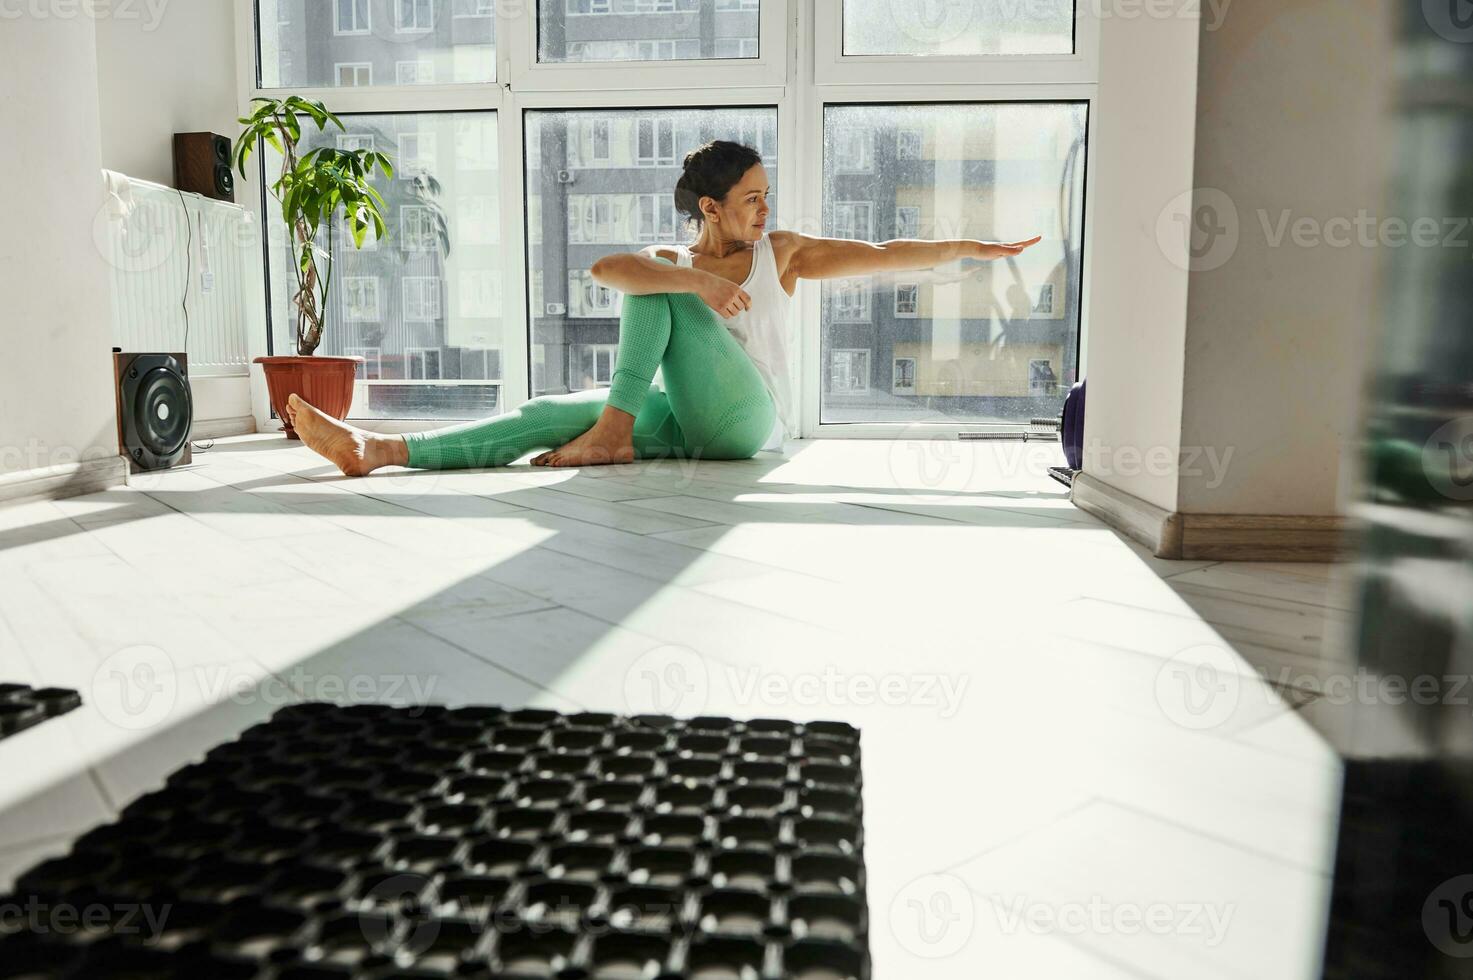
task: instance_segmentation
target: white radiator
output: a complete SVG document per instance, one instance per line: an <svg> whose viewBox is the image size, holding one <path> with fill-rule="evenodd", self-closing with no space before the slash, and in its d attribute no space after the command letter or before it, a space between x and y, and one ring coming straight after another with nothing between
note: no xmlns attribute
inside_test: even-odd
<svg viewBox="0 0 1473 980"><path fill-rule="evenodd" d="M186 351L192 377L244 377L249 375L249 333L265 312L261 268L261 243L256 222L244 208L150 182L104 172L110 202L98 218L96 241L111 266L113 309L113 345L129 351Z"/></svg>

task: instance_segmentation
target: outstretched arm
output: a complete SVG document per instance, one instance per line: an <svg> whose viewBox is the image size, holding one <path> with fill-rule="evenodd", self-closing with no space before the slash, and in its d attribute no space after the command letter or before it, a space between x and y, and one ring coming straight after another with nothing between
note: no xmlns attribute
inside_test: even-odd
<svg viewBox="0 0 1473 980"><path fill-rule="evenodd" d="M783 243L789 252L787 271L792 278L825 279L889 271L899 272L934 268L949 261L965 258L986 260L1017 255L1042 239L1040 235L1025 241L1003 243L964 239L935 241L908 239L899 239L876 244L854 240L821 238L788 232L788 241Z"/></svg>
<svg viewBox="0 0 1473 980"><path fill-rule="evenodd" d="M676 292L694 293L723 318L728 318L750 307L750 297L736 283L691 267L681 267L673 264L673 260L661 261L664 257L648 250L640 253L618 253L598 259L589 271L592 278L601 285L628 295L641 295Z"/></svg>

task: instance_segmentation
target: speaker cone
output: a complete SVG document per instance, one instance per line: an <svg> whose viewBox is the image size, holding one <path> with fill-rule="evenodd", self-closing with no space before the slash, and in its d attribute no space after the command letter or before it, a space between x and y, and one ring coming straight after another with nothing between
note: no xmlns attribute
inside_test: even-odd
<svg viewBox="0 0 1473 980"><path fill-rule="evenodd" d="M121 355L130 358L119 378L120 412L123 450L138 468L153 469L174 466L184 456L192 423L192 396L183 367L174 357L166 354Z"/></svg>

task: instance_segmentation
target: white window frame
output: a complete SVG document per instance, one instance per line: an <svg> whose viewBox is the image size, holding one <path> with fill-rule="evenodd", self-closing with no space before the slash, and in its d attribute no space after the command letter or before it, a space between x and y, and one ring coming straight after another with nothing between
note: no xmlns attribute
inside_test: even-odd
<svg viewBox="0 0 1473 980"><path fill-rule="evenodd" d="M872 370L873 352L868 348L830 348L828 361L829 387L830 394L849 394L866 393L871 390L870 377ZM856 377L863 383L857 386L841 389L834 389L833 384L833 378L835 366L838 356L843 354L862 354L864 358L864 364L865 370Z"/></svg>
<svg viewBox="0 0 1473 980"><path fill-rule="evenodd" d="M618 345L607 343L577 343L568 345L568 386L570 390L589 390L573 388L575 360L579 350L590 349L593 354L595 388L610 387L616 366ZM609 367L608 380L601 380L599 376L599 363L601 355L607 355Z"/></svg>
<svg viewBox="0 0 1473 980"><path fill-rule="evenodd" d="M894 308L893 315L897 318L911 319L919 317L919 284L914 282L901 282L894 285ZM912 291L913 297L910 304L912 308L907 312L902 312L902 302L901 298L902 290Z"/></svg>
<svg viewBox="0 0 1473 980"><path fill-rule="evenodd" d="M350 28L344 28L341 23L340 15L341 13L340 0L333 0L333 16L334 36L360 36L370 34L372 21L372 0L367 0L363 3L364 11L364 21L362 25L357 24L357 0L353 0L352 8L354 12L354 25Z"/></svg>
<svg viewBox="0 0 1473 980"><path fill-rule="evenodd" d="M382 367L381 348L376 346L372 347L358 347L348 346L343 349L344 356L358 356L365 359L361 367L363 375L360 379L355 370L355 380L366 382L372 382L381 380L383 376ZM373 364L372 373L373 377L369 377L370 372L369 363Z"/></svg>
<svg viewBox="0 0 1473 980"><path fill-rule="evenodd" d="M833 312L833 323L873 323L873 308L874 278L870 275L845 277L841 279L831 280L831 308ZM839 293L850 289L857 290L858 294L863 298L858 313L851 316L839 317L838 312L840 306Z"/></svg>
<svg viewBox="0 0 1473 980"><path fill-rule="evenodd" d="M415 21L414 25L406 26L402 17L404 0L391 0L394 9L395 29L396 33L405 34L426 34L434 32L435 4L434 0L427 0L431 23L427 26L421 26L418 22L419 5L423 0L409 0L413 6Z"/></svg>
<svg viewBox="0 0 1473 980"><path fill-rule="evenodd" d="M1050 84L1093 84L1098 78L1100 29L1099 3L1075 2L1075 41L1073 54L923 56L909 55L844 55L842 50L843 36L842 12L843 0L813 0L814 77L817 85L892 84L911 84L923 79L933 85ZM1140 10L1139 19L1149 16Z"/></svg>
<svg viewBox="0 0 1473 980"><path fill-rule="evenodd" d="M892 372L891 393L899 395L915 395L918 382L918 374L919 358L911 355L903 355L899 356L892 356ZM913 364L911 388L904 388L899 383L896 368L901 361L909 361Z"/></svg>
<svg viewBox="0 0 1473 980"><path fill-rule="evenodd" d="M401 308L402 318L405 322L420 323L432 323L442 318L443 310L441 291L443 280L436 276L406 276L401 278ZM423 301L430 296L432 300L421 304L429 307L428 311L420 311L426 315L411 315L410 303L411 293L411 284L421 290L419 298Z"/></svg>
<svg viewBox="0 0 1473 980"><path fill-rule="evenodd" d="M344 322L351 323L378 322L382 319L381 284L380 276L345 276L342 280L342 314ZM353 315L354 309L350 303L349 283L373 283L373 314L369 316Z"/></svg>
<svg viewBox="0 0 1473 980"><path fill-rule="evenodd" d="M371 86L373 82L373 66L371 62L335 62L333 76L335 86L340 89L347 88L362 88ZM355 82L349 86L343 85L341 81L343 69L353 69ZM357 80L360 71L366 72L367 80L360 84Z"/></svg>
<svg viewBox="0 0 1473 980"><path fill-rule="evenodd" d="M885 57L840 56L840 0L762 0L758 58L661 64L536 63L537 33L528 5L494 4L496 84L379 85L360 88L290 86L294 94L326 101L341 115L377 113L495 112L502 241L495 259L502 271L504 408L513 408L530 395L526 202L523 111L530 109L601 109L769 107L777 108L776 215L782 228L821 228L824 107L849 104L1041 101L1083 101L1089 104L1090 139L1087 145L1082 281L1078 283L1080 311L1079 370L1088 364L1091 320L1129 317L1120 296L1094 289L1094 241L1112 241L1156 217L1159 204L1146 214L1146 198L1162 185L1191 187L1191 129L1159 120L1160 107L1132 98L1100 99L1101 36L1112 44L1112 65L1148 60L1162 66L1161 78L1152 80L1191 106L1195 83L1195 48L1184 23L1144 32L1093 13L1097 5L1079 5L1075 53L1067 56ZM799 283L793 306L801 435L892 438L902 425L820 422L825 370L821 332L822 283ZM238 112L245 114L256 96L281 97L282 88L265 88L258 81L254 0L234 0ZM1139 130L1153 135L1157 165L1125 180L1128 204L1120 205L1117 181L1134 172L1126 139L1101 138L1102 127L1119 134ZM250 354L280 353L281 324L276 324L276 348L270 347L264 310L257 310ZM1169 298L1184 287L1186 274L1160 270L1162 282L1152 287L1152 297ZM253 407L260 427L275 426L264 386L252 382ZM1000 428L984 424L940 422L923 426L937 436ZM423 420L362 420L382 432L424 428ZM267 214L254 191L243 202L261 223ZM1108 209L1096 185L1102 173L1112 174Z"/></svg>
<svg viewBox="0 0 1473 980"><path fill-rule="evenodd" d="M835 237L868 242L874 239L874 202L863 200L841 200L834 202L835 214ZM853 236L837 235L839 229L838 212L839 208L847 208L854 212L861 208L865 209L866 218L863 229L854 228L854 232L864 232Z"/></svg>
<svg viewBox="0 0 1473 980"><path fill-rule="evenodd" d="M413 346L406 346L404 352L405 362L405 376L402 383L409 384L442 380L443 376L443 360L441 347ZM427 369L430 354L433 354L436 367L435 375L431 377ZM416 357L420 358L420 377L414 377L414 366Z"/></svg>
<svg viewBox="0 0 1473 980"><path fill-rule="evenodd" d="M434 61L430 59L398 60L395 65L396 85L416 85L435 84L436 69ZM415 80L411 82L405 80L406 69L413 69ZM421 81L420 77L428 74L428 81Z"/></svg>
<svg viewBox="0 0 1473 980"><path fill-rule="evenodd" d="M675 165L677 136L674 116L650 116L637 119L633 128L634 150L633 155L634 165L640 167L670 167ZM643 156L640 151L641 130L646 122L650 124L653 155L649 157ZM661 157L660 152L660 140L662 126L669 126L671 153L669 157Z"/></svg>
<svg viewBox="0 0 1473 980"><path fill-rule="evenodd" d="M911 237L920 238L921 218L923 211L920 206L908 205L897 205L895 209L894 223L897 238L906 238ZM914 236L902 234L902 212L915 212Z"/></svg>

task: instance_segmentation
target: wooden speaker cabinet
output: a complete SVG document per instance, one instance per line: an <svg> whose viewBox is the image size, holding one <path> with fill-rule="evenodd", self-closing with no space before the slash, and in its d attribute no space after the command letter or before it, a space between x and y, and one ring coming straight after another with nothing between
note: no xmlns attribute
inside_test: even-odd
<svg viewBox="0 0 1473 980"><path fill-rule="evenodd" d="M202 132L198 133L176 133L173 138L175 185L179 190L197 193L206 197L234 203L231 141L224 136Z"/></svg>
<svg viewBox="0 0 1473 980"><path fill-rule="evenodd" d="M113 354L119 452L129 460L132 472L169 468L190 463L192 459L189 437L192 426L192 397L187 374L187 354L181 353L124 352L115 348Z"/></svg>

